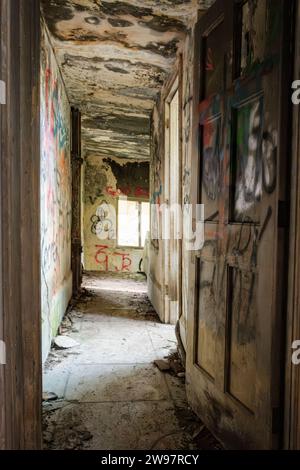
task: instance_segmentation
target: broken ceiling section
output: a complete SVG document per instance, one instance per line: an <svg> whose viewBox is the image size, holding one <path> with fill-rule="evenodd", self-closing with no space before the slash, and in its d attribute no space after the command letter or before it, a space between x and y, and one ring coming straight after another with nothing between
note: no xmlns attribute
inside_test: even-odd
<svg viewBox="0 0 300 470"><path fill-rule="evenodd" d="M190 28L199 8L206 9L211 1L185 0L128 0L124 2L119 1L81 0L42 0L43 14L50 33L53 46L68 92L71 104L80 108L83 115L83 140L85 153L95 153L122 158L149 160L149 116L162 85L172 68L178 48Z"/></svg>

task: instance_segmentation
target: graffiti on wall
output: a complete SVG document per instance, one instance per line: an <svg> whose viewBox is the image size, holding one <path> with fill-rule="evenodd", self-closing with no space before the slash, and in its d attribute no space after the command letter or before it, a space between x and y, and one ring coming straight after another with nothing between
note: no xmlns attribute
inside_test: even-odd
<svg viewBox="0 0 300 470"><path fill-rule="evenodd" d="M149 199L149 190L144 188L140 186L134 187L136 188L126 187L122 187L114 189L112 186L108 186L107 188L106 186L106 191L107 195L114 197L124 196Z"/></svg>
<svg viewBox="0 0 300 470"><path fill-rule="evenodd" d="M41 253L42 275L42 298L46 300L49 317L51 308L51 300L69 274L71 267L71 184L70 149L69 139L70 119L69 104L50 44L44 32L42 46L41 81L41 201Z"/></svg>
<svg viewBox="0 0 300 470"><path fill-rule="evenodd" d="M278 135L277 131L270 127L264 131L262 141L262 163L263 181L263 185L266 192L270 194L274 191L276 187L277 171L277 155Z"/></svg>
<svg viewBox="0 0 300 470"><path fill-rule="evenodd" d="M259 99L238 109L237 126L236 183L235 206L235 216L237 221L245 218L245 216L250 217L254 221L258 218L255 212L256 202L260 200L262 193L262 175L261 158L262 138L263 102Z"/></svg>
<svg viewBox="0 0 300 470"><path fill-rule="evenodd" d="M100 266L102 271L109 271L110 266L113 265L115 272L130 272L130 270L132 263L131 255L128 253L122 252L116 252L118 251L111 252L110 247L106 245L96 245L95 262Z"/></svg>
<svg viewBox="0 0 300 470"><path fill-rule="evenodd" d="M112 240L116 238L116 215L113 205L109 204L104 200L103 200L98 207L96 211L96 214L91 217L91 230L92 234L96 235L99 239L103 240L107 239Z"/></svg>

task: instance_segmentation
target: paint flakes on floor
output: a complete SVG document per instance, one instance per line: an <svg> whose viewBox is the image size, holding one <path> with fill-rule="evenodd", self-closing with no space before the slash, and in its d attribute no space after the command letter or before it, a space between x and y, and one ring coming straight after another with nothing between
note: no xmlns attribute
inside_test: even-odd
<svg viewBox="0 0 300 470"><path fill-rule="evenodd" d="M63 350L52 349L44 369L44 393L57 395L57 399L43 402L44 449L131 450L177 450L184 449L219 448L217 443L188 406L185 392L184 371L176 351L177 346L174 327L160 322L147 296L146 284L143 276L110 276L93 274L85 277L83 295L73 303L64 320L60 333L75 340L78 346ZM159 361L167 362L170 366L163 371L158 367Z"/></svg>

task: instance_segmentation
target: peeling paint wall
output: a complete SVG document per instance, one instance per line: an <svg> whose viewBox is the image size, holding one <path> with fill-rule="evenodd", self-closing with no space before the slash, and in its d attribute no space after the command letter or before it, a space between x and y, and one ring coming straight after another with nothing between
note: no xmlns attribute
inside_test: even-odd
<svg viewBox="0 0 300 470"><path fill-rule="evenodd" d="M85 160L84 179L84 269L88 271L125 272L133 273L139 271L139 265L143 255L143 249L121 248L117 246L117 207L118 197L122 195L142 200L149 200L149 163L108 157L93 154L87 156Z"/></svg>
<svg viewBox="0 0 300 470"><path fill-rule="evenodd" d="M149 117L158 94L173 68L177 52L197 14L197 8L206 9L212 0L104 0L41 0L43 14L51 35L51 41L67 87L71 104L81 109L83 126L82 135L85 146L85 151L113 157L149 160Z"/></svg>
<svg viewBox="0 0 300 470"><path fill-rule="evenodd" d="M71 174L70 151L70 107L65 89L48 36L46 29L42 24L41 75L41 210L41 280L43 360L45 360L49 351L52 338L56 335L59 325L67 307L72 294L71 251Z"/></svg>

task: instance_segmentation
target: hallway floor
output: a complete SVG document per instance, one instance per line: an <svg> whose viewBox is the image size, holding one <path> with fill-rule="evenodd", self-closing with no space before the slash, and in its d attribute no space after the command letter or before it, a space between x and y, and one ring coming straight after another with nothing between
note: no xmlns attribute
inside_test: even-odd
<svg viewBox="0 0 300 470"><path fill-rule="evenodd" d="M203 447L218 447L199 420L188 407L185 394L184 375L176 355L176 340L173 326L161 324L148 299L144 276L110 277L101 274L84 276L84 293L78 301L73 304L62 325L59 339L73 338L73 347L61 350L54 345L44 369L44 400L43 405L44 423L44 447L50 449L95 449L99 450L172 449L198 449L201 434ZM162 373L153 361L170 357L173 368Z"/></svg>

